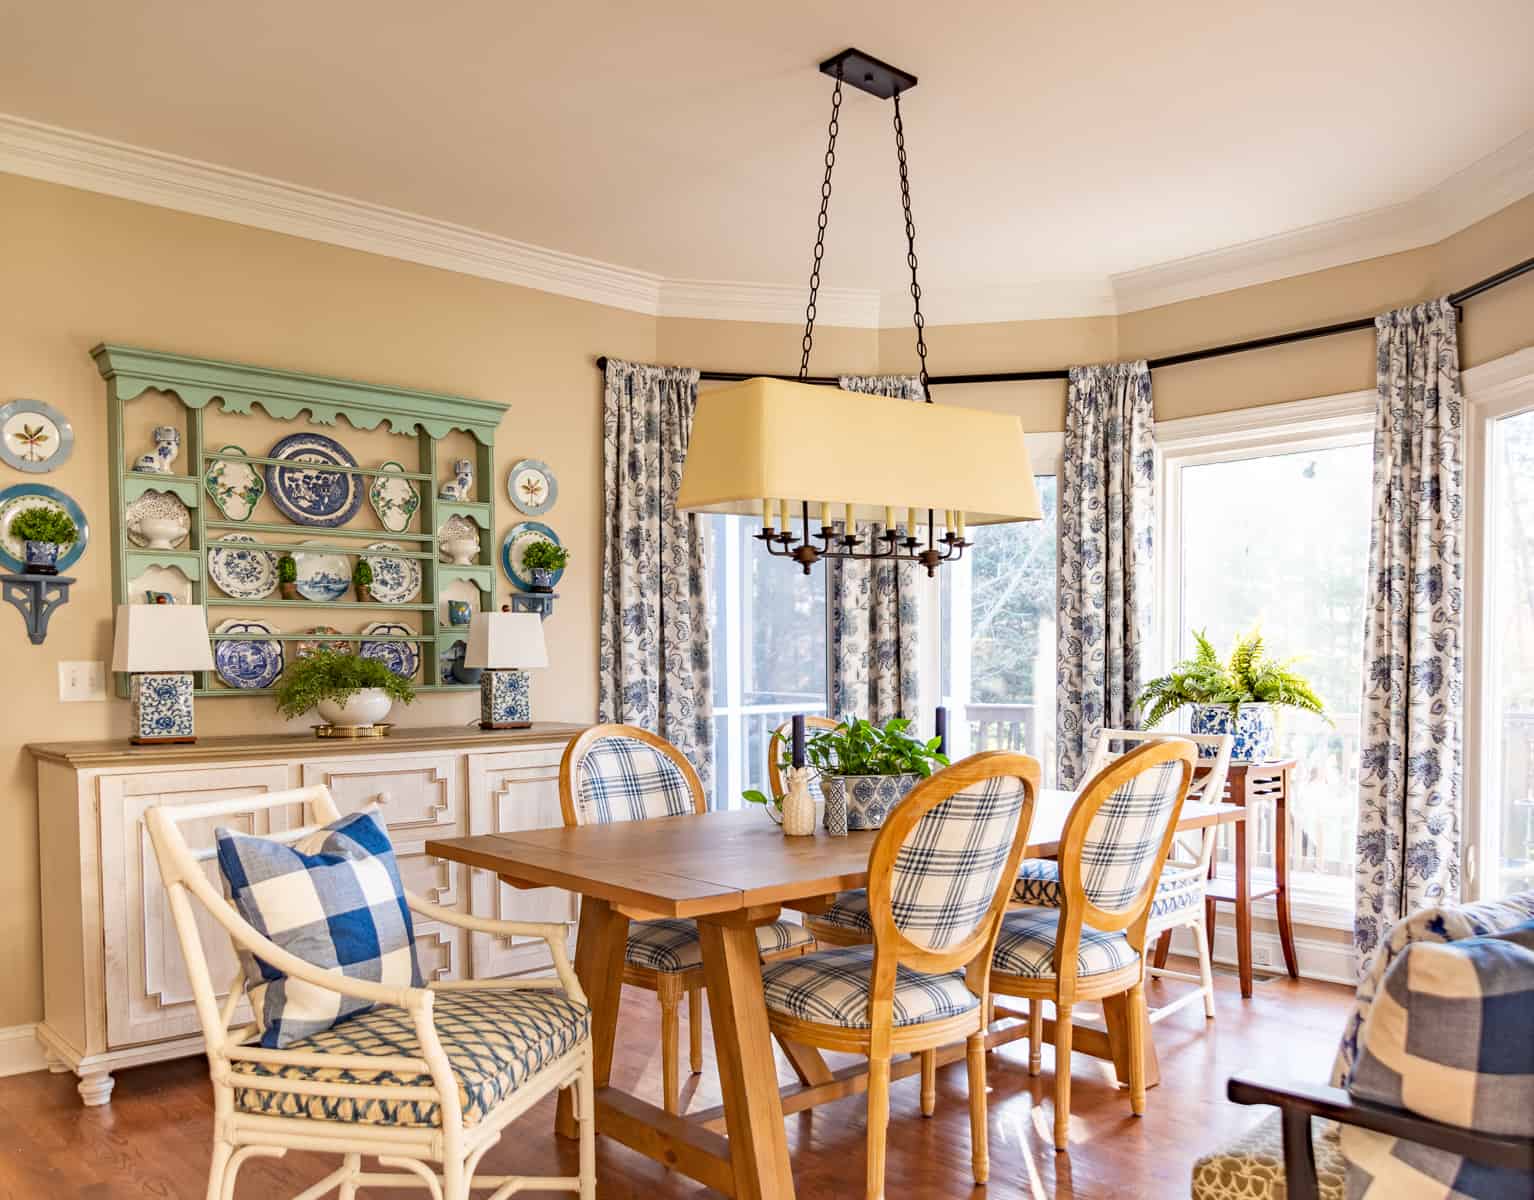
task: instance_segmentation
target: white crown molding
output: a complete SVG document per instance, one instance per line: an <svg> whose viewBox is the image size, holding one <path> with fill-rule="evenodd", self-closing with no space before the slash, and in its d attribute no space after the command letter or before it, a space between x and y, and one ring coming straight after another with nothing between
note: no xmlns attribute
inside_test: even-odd
<svg viewBox="0 0 1534 1200"><path fill-rule="evenodd" d="M322 191L0 113L0 171L651 315L792 324L803 320L805 296L802 286L671 279ZM1109 316L1249 286L1431 244L1534 192L1534 138L1531 131L1407 203L1101 279L1059 279L993 287L928 289L923 304L931 325L948 325ZM909 296L904 290L826 288L819 295L818 316L824 324L859 328L898 327L907 323Z"/></svg>
<svg viewBox="0 0 1534 1200"><path fill-rule="evenodd" d="M0 1077L43 1070L46 1066L44 1050L36 1035L36 1026L29 1024L0 1029Z"/></svg>
<svg viewBox="0 0 1534 1200"><path fill-rule="evenodd" d="M1461 371L1461 390L1467 400L1476 405L1484 404L1526 391L1534 391L1534 347L1528 347Z"/></svg>

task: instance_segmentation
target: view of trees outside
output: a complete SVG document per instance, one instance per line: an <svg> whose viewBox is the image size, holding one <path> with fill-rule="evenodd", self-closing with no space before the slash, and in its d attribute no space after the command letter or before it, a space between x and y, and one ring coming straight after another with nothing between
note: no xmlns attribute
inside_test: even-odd
<svg viewBox="0 0 1534 1200"><path fill-rule="evenodd" d="M1204 630L1223 655L1237 633L1259 625L1269 654L1295 660L1327 705L1336 727L1299 710L1278 710L1279 752L1299 760L1290 807L1300 844L1291 848L1297 870L1349 878L1353 875L1365 602L1370 532L1372 452L1368 443L1186 466L1181 469L1180 561L1181 654L1194 651L1191 630ZM1259 861L1271 865L1271 829L1259 833Z"/></svg>
<svg viewBox="0 0 1534 1200"><path fill-rule="evenodd" d="M1534 879L1534 411L1501 419L1493 425L1490 460L1494 490L1490 512L1494 532L1488 567L1493 606L1488 664L1494 672L1494 697L1490 715L1497 749L1487 786L1499 789L1492 799L1500 807L1498 875L1486 881L1485 891L1490 895L1507 894L1527 888Z"/></svg>

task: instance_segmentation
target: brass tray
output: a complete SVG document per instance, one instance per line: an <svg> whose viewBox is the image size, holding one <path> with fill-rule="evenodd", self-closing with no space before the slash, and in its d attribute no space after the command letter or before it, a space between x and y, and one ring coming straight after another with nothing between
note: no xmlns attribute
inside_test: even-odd
<svg viewBox="0 0 1534 1200"><path fill-rule="evenodd" d="M393 727L392 723L383 722L370 725L348 726L338 726L325 723L312 726L317 738L351 739L378 738L386 736Z"/></svg>

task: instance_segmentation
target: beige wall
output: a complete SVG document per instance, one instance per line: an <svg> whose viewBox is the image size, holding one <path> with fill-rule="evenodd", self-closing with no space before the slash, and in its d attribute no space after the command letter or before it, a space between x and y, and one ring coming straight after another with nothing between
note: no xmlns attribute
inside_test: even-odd
<svg viewBox="0 0 1534 1200"><path fill-rule="evenodd" d="M498 486L510 461L528 455L548 461L560 477L560 501L550 520L576 555L548 630L553 666L535 679L535 707L540 717L585 720L595 716L595 654L600 526L600 378L590 363L598 353L724 369L791 371L798 365L800 330L793 326L649 317L0 174L0 400L31 396L68 413L78 436L72 461L44 479L78 498L98 539L73 572L80 581L42 648L25 642L17 613L0 609L8 685L0 741L0 1029L41 1016L34 775L21 746L30 741L126 735L125 703L57 703L57 662L109 658L112 629L104 385L86 351L103 340L498 400L511 406L498 435ZM1533 197L1435 247L1125 316L932 328L927 336L934 373L1052 367L1160 354L1371 313L1450 290L1534 254ZM1157 412L1165 418L1371 387L1373 358L1368 332L1161 371L1155 381ZM1462 353L1467 366L1534 343L1534 279L1526 279L1468 305ZM912 333L905 326L883 330L820 329L812 369L817 374L910 370L915 362ZM1017 411L1035 431L1062 428L1063 383L946 388L944 401ZM268 699L203 701L198 722L206 734L280 726ZM425 698L400 718L417 723L469 720L471 696ZM387 453L383 435L357 435L363 455ZM513 521L504 505L497 540Z"/></svg>

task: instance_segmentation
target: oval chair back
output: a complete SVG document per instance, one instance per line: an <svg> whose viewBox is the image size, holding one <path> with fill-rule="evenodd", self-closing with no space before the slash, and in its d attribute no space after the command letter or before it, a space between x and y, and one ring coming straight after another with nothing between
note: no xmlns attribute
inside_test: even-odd
<svg viewBox="0 0 1534 1200"><path fill-rule="evenodd" d="M779 737L791 736L792 719L777 726L769 737L767 748L767 775L770 793L773 797L782 796L785 792L778 752ZM806 730L837 728L840 722L833 718L817 715L805 715ZM820 797L821 791L818 776L812 771L809 785L812 796Z"/></svg>
<svg viewBox="0 0 1534 1200"><path fill-rule="evenodd" d="M570 742L560 763L559 782L561 809L566 827L660 818L707 812L707 803L700 778L684 754L667 740L636 726L609 722L591 727Z"/></svg>

